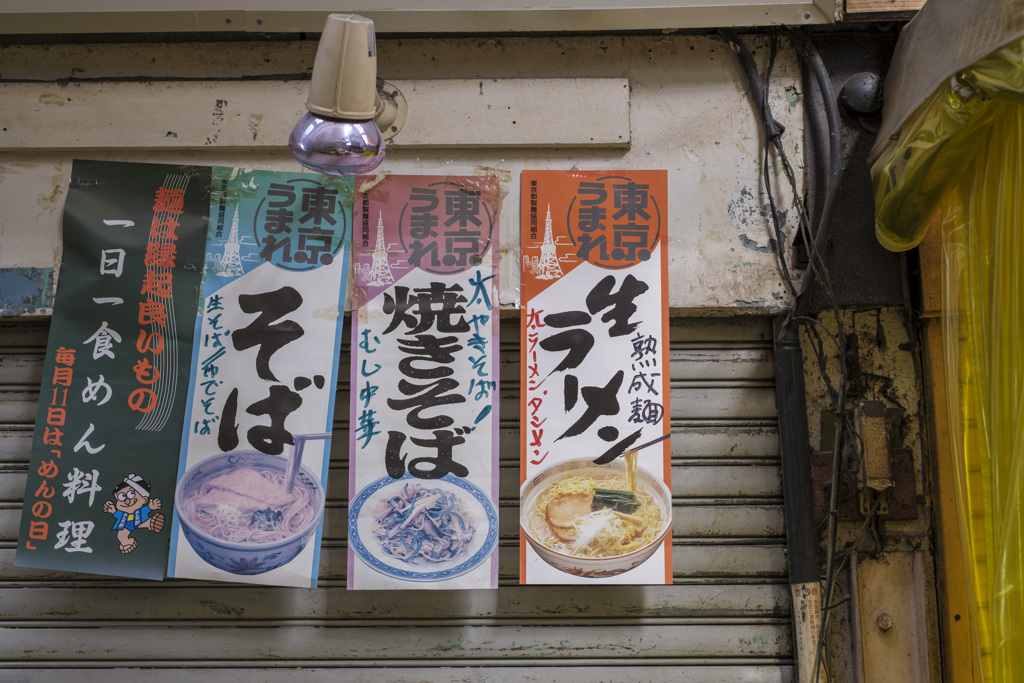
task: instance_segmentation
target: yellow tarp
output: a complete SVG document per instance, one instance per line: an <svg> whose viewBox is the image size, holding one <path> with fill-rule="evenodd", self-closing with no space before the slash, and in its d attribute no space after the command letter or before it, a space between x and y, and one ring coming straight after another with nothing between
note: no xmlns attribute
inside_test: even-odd
<svg viewBox="0 0 1024 683"><path fill-rule="evenodd" d="M989 135L993 119L1001 117L1008 103L1024 104L1024 38L1009 44L973 65L937 89L903 126L896 140L887 146L871 168L875 198L876 234L882 245L893 251L905 251L918 245L924 235L928 221L949 190L956 187L978 153L978 147Z"/></svg>
<svg viewBox="0 0 1024 683"><path fill-rule="evenodd" d="M872 168L876 201L876 232L883 245L896 252L917 246L937 209L942 219L945 352L960 533L971 596L971 624L978 667L986 681L1024 681L1024 381L1024 40L1017 40L985 58L944 85L920 107Z"/></svg>

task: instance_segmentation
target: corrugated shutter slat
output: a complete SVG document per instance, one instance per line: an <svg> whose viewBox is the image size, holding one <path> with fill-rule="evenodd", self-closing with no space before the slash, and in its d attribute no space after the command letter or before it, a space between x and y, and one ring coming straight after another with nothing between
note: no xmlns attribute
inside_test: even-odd
<svg viewBox="0 0 1024 683"><path fill-rule="evenodd" d="M674 586L518 586L518 320L502 320L500 589L493 591L350 592L345 590L347 495L347 382L339 383L332 470L318 589L284 589L187 581L143 582L13 567L13 562L48 327L45 322L0 321L0 659L9 667L2 674L42 681L66 681L65 668L82 669L83 680L109 680L117 667L146 667L146 680L276 680L286 668L289 681L319 680L332 669L347 680L635 680L642 665L644 680L781 682L792 678L788 589L770 321L753 318L675 319L671 326Z"/></svg>

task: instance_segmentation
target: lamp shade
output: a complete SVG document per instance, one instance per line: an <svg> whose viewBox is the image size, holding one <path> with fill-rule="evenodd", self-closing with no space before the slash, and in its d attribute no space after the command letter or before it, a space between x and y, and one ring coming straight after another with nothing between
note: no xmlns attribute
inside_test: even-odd
<svg viewBox="0 0 1024 683"><path fill-rule="evenodd" d="M376 105L376 50L374 25L372 21L361 16L348 14L330 14L327 19L321 38L315 60L307 106L308 111L325 118L364 121L374 119Z"/></svg>
<svg viewBox="0 0 1024 683"><path fill-rule="evenodd" d="M381 163L385 154L385 142L374 120L378 101L376 81L376 54L374 24L371 20L356 15L332 14L327 19L315 59L306 113L294 127L289 138L289 147L297 162L312 170L333 175L351 175L370 172Z"/></svg>
<svg viewBox="0 0 1024 683"><path fill-rule="evenodd" d="M289 148L294 158L302 165L317 172L334 175L352 175L368 173L377 167L385 158L385 142L374 121L349 121L322 118L311 112L307 112L294 127L289 138Z"/></svg>

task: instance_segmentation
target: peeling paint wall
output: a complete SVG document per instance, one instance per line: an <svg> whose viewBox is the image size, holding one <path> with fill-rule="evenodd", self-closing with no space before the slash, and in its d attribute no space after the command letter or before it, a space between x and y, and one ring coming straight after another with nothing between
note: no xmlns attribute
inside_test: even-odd
<svg viewBox="0 0 1024 683"><path fill-rule="evenodd" d="M715 36L645 36L529 38L383 39L378 42L378 75L384 79L429 83L442 79L628 79L628 148L610 144L562 146L590 111L603 105L582 91L576 110L540 91L525 105L551 111L542 128L525 134L495 115L486 144L463 145L458 102L444 102L425 113L435 129L432 142L410 148L398 134L380 170L395 173L488 173L504 178L506 197L502 211L502 306L514 309L518 300L519 174L524 169L668 169L669 177L670 304L675 311L697 313L777 313L788 309L789 300L773 251L767 200L761 187L761 132L746 92L746 81L731 50ZM295 40L215 44L25 45L0 48L0 91L13 115L0 134L0 268L57 268L59 261L60 215L72 158L239 165L285 170L299 170L284 146L291 126L301 112L316 42ZM802 99L798 67L785 42L772 71L771 100L775 116L785 127L784 143L798 175L802 173ZM152 131L133 113L150 98L166 96L174 92L172 122ZM792 239L792 195L777 164L770 170L787 240ZM73 129L72 148L54 149L37 123L45 117ZM746 39L762 69L767 60L766 38ZM119 131L117 146L89 141L110 138L110 131ZM418 106L416 93L407 93L411 112Z"/></svg>
<svg viewBox="0 0 1024 683"><path fill-rule="evenodd" d="M907 465L913 471L913 490L909 492L917 511L914 519L866 521L862 518L839 521L837 532L837 585L833 602L839 604L831 625L833 676L843 680L855 680L856 656L853 644L853 609L848 561L850 550L868 554L925 551L923 585L908 584L887 586L894 594L919 596L925 607L927 619L913 628L928 633L930 680L941 680L941 657L938 651L936 588L932 562L933 544L931 485L934 465L925 452L922 374L919 343L914 323L906 309L887 307L864 310L844 309L840 314L849 350L845 359L838 358L832 337L839 336L835 315L827 311L817 317L822 326L805 325L800 339L803 353L810 444L813 452L832 454L835 419L833 392L839 389L840 374L844 372L848 399L846 408L851 412L857 399L883 402L890 416L891 438L895 466ZM847 464L843 471L840 499L856 494L860 449L853 443L844 452ZM820 492L827 496L831 489Z"/></svg>

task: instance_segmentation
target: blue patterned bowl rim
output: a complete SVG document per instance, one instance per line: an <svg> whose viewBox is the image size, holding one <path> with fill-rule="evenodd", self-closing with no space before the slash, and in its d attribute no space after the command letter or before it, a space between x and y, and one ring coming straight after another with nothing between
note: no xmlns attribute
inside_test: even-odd
<svg viewBox="0 0 1024 683"><path fill-rule="evenodd" d="M191 533L208 544L227 549L247 552L262 551L291 543L306 536L320 523L325 507L325 492L321 483L305 465L299 467L298 480L315 490L319 497L319 512L308 525L296 533L274 542L266 543L238 543L225 541L211 536L193 526L180 509L179 503L182 499L182 491L186 484L202 470L208 476L221 471L241 466L259 466L286 471L287 463L285 459L254 451L242 451L222 454L205 459L188 468L177 484L175 494L174 509L180 523Z"/></svg>
<svg viewBox="0 0 1024 683"><path fill-rule="evenodd" d="M439 479L431 480L419 479L407 473L400 479L384 477L373 482L360 491L351 504L348 529L350 547L361 560L375 570L387 576L408 581L429 582L446 580L465 574L483 563L491 554L497 542L498 534L497 512L489 497L481 489L471 482L448 474ZM358 528L359 512L372 496L389 484L405 482L410 480L426 485L439 481L446 482L468 492L484 509L487 522L486 537L482 545L475 554L464 562L446 569L430 571L396 568L375 557L362 539Z"/></svg>

